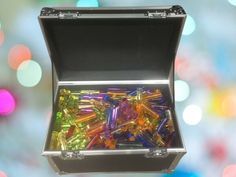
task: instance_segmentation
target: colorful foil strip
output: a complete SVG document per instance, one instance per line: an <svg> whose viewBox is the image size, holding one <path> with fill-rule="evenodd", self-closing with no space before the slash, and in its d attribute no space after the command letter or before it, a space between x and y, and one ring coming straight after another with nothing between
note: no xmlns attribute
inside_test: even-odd
<svg viewBox="0 0 236 177"><path fill-rule="evenodd" d="M75 90L61 89L59 93L58 102L58 111L55 115L55 121L51 137L50 148L52 150L78 150L109 149L132 149L143 148L166 147L172 146L175 141L176 136L170 107L167 105L167 101L160 90L158 89L141 88L131 89L119 87L113 87L99 90Z"/></svg>

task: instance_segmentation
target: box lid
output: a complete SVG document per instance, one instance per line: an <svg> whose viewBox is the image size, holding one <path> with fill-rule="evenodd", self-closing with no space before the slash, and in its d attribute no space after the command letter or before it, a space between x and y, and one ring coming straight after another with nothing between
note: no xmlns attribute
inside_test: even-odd
<svg viewBox="0 0 236 177"><path fill-rule="evenodd" d="M109 80L150 80L159 79L168 80L173 73L173 64L186 15L181 6L171 6L169 7L154 7L132 8L52 8L43 8L39 18L53 66L55 68L59 81L86 81Z"/></svg>

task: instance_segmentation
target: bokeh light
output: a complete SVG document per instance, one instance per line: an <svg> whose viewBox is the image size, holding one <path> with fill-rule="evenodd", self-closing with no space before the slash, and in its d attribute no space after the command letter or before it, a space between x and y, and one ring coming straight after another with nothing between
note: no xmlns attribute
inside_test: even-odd
<svg viewBox="0 0 236 177"><path fill-rule="evenodd" d="M0 116L5 116L9 115L14 112L16 105L16 104L15 100L13 96L8 90L4 89L0 89Z"/></svg>
<svg viewBox="0 0 236 177"><path fill-rule="evenodd" d="M196 27L196 24L193 18L194 17L192 17L189 15L187 15L187 17L183 31L183 35L189 35L193 33Z"/></svg>
<svg viewBox="0 0 236 177"><path fill-rule="evenodd" d="M236 115L236 95L235 88L236 90L235 86L234 88L226 89L220 89L212 91L212 92L209 104L209 112L214 115L220 116L222 118L234 118Z"/></svg>
<svg viewBox="0 0 236 177"><path fill-rule="evenodd" d="M236 6L236 0L228 0L228 2L232 5Z"/></svg>
<svg viewBox="0 0 236 177"><path fill-rule="evenodd" d="M31 53L30 49L26 46L21 44L15 46L10 49L8 57L8 61L9 65L11 68L16 70L23 61L30 60L32 56Z"/></svg>
<svg viewBox="0 0 236 177"><path fill-rule="evenodd" d="M47 116L46 117L46 121L45 122L47 126L49 124L52 117L52 111L50 111L46 114Z"/></svg>
<svg viewBox="0 0 236 177"><path fill-rule="evenodd" d="M232 164L234 165L230 165L225 168L223 172L223 177L236 177L236 164Z"/></svg>
<svg viewBox="0 0 236 177"><path fill-rule="evenodd" d="M4 34L4 33L1 29L0 32L0 47L1 47L4 41L4 37L5 39Z"/></svg>
<svg viewBox="0 0 236 177"><path fill-rule="evenodd" d="M195 125L199 124L202 118L202 110L199 106L195 105L191 104L193 105L189 105L184 109L183 114L183 118L185 123L189 125Z"/></svg>
<svg viewBox="0 0 236 177"><path fill-rule="evenodd" d="M201 175L196 172L190 171L189 169L189 171L185 169L178 169L173 172L174 173L168 174L164 174L163 177L201 177Z"/></svg>
<svg viewBox="0 0 236 177"><path fill-rule="evenodd" d="M213 161L214 162L218 164L222 163L226 160L228 156L227 141L223 139L218 138L220 139L215 138L217 139L211 139L207 140L205 147L206 147L207 151L209 154L209 156Z"/></svg>
<svg viewBox="0 0 236 177"><path fill-rule="evenodd" d="M7 177L6 173L5 173L2 171L0 171L0 177Z"/></svg>
<svg viewBox="0 0 236 177"><path fill-rule="evenodd" d="M190 88L187 82L186 82L182 80L176 80L175 83L175 99L178 103L179 102L186 100L189 97L190 93Z"/></svg>
<svg viewBox="0 0 236 177"><path fill-rule="evenodd" d="M99 5L98 0L78 0L77 4L75 5L78 7L99 7Z"/></svg>
<svg viewBox="0 0 236 177"><path fill-rule="evenodd" d="M32 60L27 60L29 61L25 61L21 64L20 65L17 70L17 78L20 84L26 87L32 87L37 85L41 79L42 75L42 71L40 65L36 62Z"/></svg>
<svg viewBox="0 0 236 177"><path fill-rule="evenodd" d="M227 93L226 94L223 100L221 107L223 114L228 117L232 117L236 116L236 92L234 91L230 91Z"/></svg>
<svg viewBox="0 0 236 177"><path fill-rule="evenodd" d="M175 71L177 75L180 79L187 80L187 81L192 80L195 76L195 72L192 71L196 71L196 68L192 66L192 63L188 60L184 58L176 58L175 63ZM189 74L186 74L187 73Z"/></svg>

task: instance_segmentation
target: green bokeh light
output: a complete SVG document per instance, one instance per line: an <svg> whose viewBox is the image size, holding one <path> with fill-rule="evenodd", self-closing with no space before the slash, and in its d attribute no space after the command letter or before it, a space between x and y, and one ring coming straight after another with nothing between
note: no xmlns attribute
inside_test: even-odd
<svg viewBox="0 0 236 177"><path fill-rule="evenodd" d="M17 79L19 83L23 86L28 87L33 87L37 85L41 79L42 75L42 71L40 65L36 62L32 60L28 60L23 62L22 62L20 66L18 67L17 72Z"/></svg>

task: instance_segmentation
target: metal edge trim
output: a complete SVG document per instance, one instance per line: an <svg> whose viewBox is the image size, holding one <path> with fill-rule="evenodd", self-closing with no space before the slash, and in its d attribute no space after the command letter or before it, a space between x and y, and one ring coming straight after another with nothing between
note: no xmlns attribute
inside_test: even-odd
<svg viewBox="0 0 236 177"><path fill-rule="evenodd" d="M61 85L109 85L113 84L124 85L141 84L169 84L169 80L118 80L116 81L59 81L58 83L59 87Z"/></svg>
<svg viewBox="0 0 236 177"><path fill-rule="evenodd" d="M77 7L73 8L69 7L68 8L56 7L43 7L61 11L67 11L71 10L84 11L90 10L91 11L95 10L97 11L116 10L114 11L130 10L131 12L135 10L146 10L144 11L153 10L157 10L155 11L162 10L168 10L178 6L180 8L181 8L183 13L179 14L168 14L167 17L185 17L186 15L186 14L182 6L178 5L169 5L165 6L128 6L124 7L120 6L114 7ZM137 18L137 14L141 14L140 17L143 18L150 18L142 13L138 12L139 13L133 13L123 14L125 13L112 14L112 15L123 15L120 17L124 16L125 18L129 18L127 15L131 17L135 16L135 18ZM58 15L54 15L50 16L39 15L39 18L56 18L60 17ZM90 16L92 17L100 14L96 14L97 15L89 14L82 14L82 17L80 15L75 18L88 18L90 17L83 17L84 15L86 16ZM103 15L109 17L111 14L103 14L101 13L100 15ZM111 16L110 18L112 18Z"/></svg>
<svg viewBox="0 0 236 177"><path fill-rule="evenodd" d="M100 175L104 175L104 173L107 174L131 174L131 173L134 174L151 174L155 173L156 175L156 173L160 174L164 173L168 173L165 169L164 170L156 171L137 171L139 172L135 171L122 171L106 172L85 172L79 173L81 172L75 173L73 173L61 171L59 173L56 171L59 175L77 175L75 174L84 175L97 175L95 174Z"/></svg>
<svg viewBox="0 0 236 177"><path fill-rule="evenodd" d="M51 133L50 128L53 121L53 120L52 116L48 125L47 124L47 128L46 141L44 143L42 155L43 153L44 155L44 151L45 153L47 148L46 149L47 146L47 142L49 141L47 141L49 137L50 134L51 136Z"/></svg>
<svg viewBox="0 0 236 177"><path fill-rule="evenodd" d="M81 14L74 19L78 18L76 19L87 18L85 19L90 18L148 18L148 16L145 16L143 13L141 14L142 13L138 14L140 13L134 14L126 14L122 13L124 14Z"/></svg>
<svg viewBox="0 0 236 177"><path fill-rule="evenodd" d="M176 119L175 120L176 126L178 129L180 140L182 144L182 148L184 153L188 152L186 150L186 149L183 138L182 134L182 130L180 126L179 121L177 117L177 115L175 110L176 110L174 106L174 112Z"/></svg>
<svg viewBox="0 0 236 177"><path fill-rule="evenodd" d="M56 173L60 174L61 172L57 165L53 160L53 159L50 158L52 157L48 157L47 159L50 165Z"/></svg>
<svg viewBox="0 0 236 177"><path fill-rule="evenodd" d="M178 119L176 117L176 122L178 129L180 138L182 142L183 150L184 148L186 154L186 151L187 153L186 148L183 138L182 133L181 129L182 130L179 123ZM181 25L181 29L180 30L182 34L184 27L187 16L188 15L184 14L184 18ZM181 39L181 35L180 34L178 41L178 46L179 44ZM173 85L173 88L175 94L175 85ZM176 110L175 108L175 101L174 104L174 110ZM176 51L175 51L177 54L177 48L179 47L176 47ZM175 116L177 117L176 111L175 112Z"/></svg>
<svg viewBox="0 0 236 177"><path fill-rule="evenodd" d="M74 19L79 19L96 18L151 18L143 14L137 15L139 14L95 14L97 15L89 14L83 14L81 15L80 15L74 18L69 19L69 20ZM172 15L170 14L165 17L170 18L183 18L187 16L184 14L175 15L177 14ZM39 16L39 18L44 19L58 19L58 16ZM65 19L67 18L62 18Z"/></svg>
<svg viewBox="0 0 236 177"><path fill-rule="evenodd" d="M157 10L160 9L168 9L172 8L178 5L168 5L164 6L119 6L113 7L115 6L111 7L73 7L73 9L84 10L137 10L135 9L139 10L143 10L141 9L145 10L150 9L154 10L157 9ZM66 8L68 7L54 7L51 9L60 10L71 10L71 8L70 7Z"/></svg>
<svg viewBox="0 0 236 177"><path fill-rule="evenodd" d="M82 154L86 156L101 155L121 155L128 154L126 155L140 154L144 154L149 152L151 150L147 149L134 149L130 150L84 150L78 151ZM167 148L167 153L173 154L174 153L186 153L185 149L183 148L169 148L168 150ZM44 156L60 156L62 152L60 151L45 151L41 154ZM70 152L69 150L68 152ZM71 152L73 152L72 150Z"/></svg>
<svg viewBox="0 0 236 177"><path fill-rule="evenodd" d="M171 171L175 169L178 163L181 159L186 153L186 152L187 151L178 153L178 155L176 157L173 161L168 169L168 171Z"/></svg>
<svg viewBox="0 0 236 177"><path fill-rule="evenodd" d="M57 93L55 94L52 93L52 113L54 109L54 103L56 102L58 90L58 84L57 84L58 82L56 70L55 71L54 66L53 64L51 65L52 71L52 78L54 78L56 82L54 82L56 83L52 82L52 92L53 92ZM44 143L42 155L46 150L47 148L46 149L48 142L49 136L51 136L51 126L53 125L51 125L54 121L53 119L54 115L52 114L50 118L50 120L47 126L47 128L46 141Z"/></svg>

